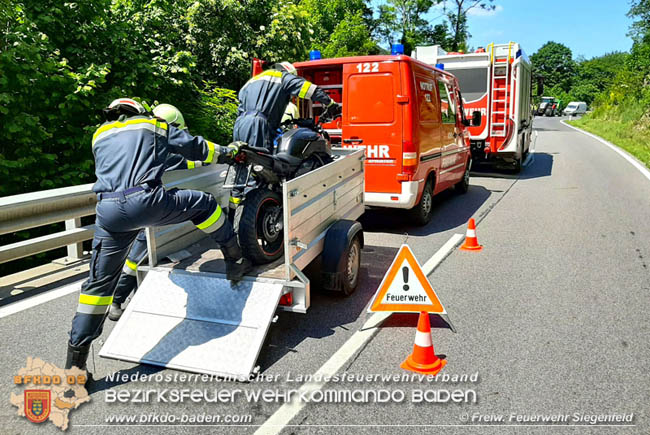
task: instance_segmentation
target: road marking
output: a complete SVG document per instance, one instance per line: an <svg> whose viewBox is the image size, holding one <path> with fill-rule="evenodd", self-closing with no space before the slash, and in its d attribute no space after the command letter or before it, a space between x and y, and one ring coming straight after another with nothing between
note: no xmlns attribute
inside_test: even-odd
<svg viewBox="0 0 650 435"><path fill-rule="evenodd" d="M563 119L561 123L568 127L578 131L584 134L593 138L607 146L616 152L630 163L636 168L650 181L650 171L645 167L643 163L627 152L619 147L594 134L568 124Z"/></svg>
<svg viewBox="0 0 650 435"><path fill-rule="evenodd" d="M380 312L372 315L360 330L354 333L330 358L314 375L314 379L322 379L330 377L337 373L347 361L357 353L378 331L378 326L393 313L387 312ZM277 435L302 409L307 404L301 401L294 400L284 404L260 426L254 435ZM454 234L425 264L423 270L427 276L448 256L463 238L463 234ZM298 389L298 397L303 394L308 395L323 388L327 382L307 382Z"/></svg>
<svg viewBox="0 0 650 435"><path fill-rule="evenodd" d="M428 275L432 273L435 269L452 251L463 239L463 234L454 234L422 267L424 274L428 276Z"/></svg>
<svg viewBox="0 0 650 435"><path fill-rule="evenodd" d="M28 309L80 290L83 281L79 281L55 290L45 292L33 297L28 298L8 305L0 308L0 319L8 316Z"/></svg>

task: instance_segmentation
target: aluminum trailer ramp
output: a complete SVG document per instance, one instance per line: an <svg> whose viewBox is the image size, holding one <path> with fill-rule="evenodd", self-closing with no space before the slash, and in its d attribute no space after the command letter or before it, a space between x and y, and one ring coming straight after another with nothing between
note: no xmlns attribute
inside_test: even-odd
<svg viewBox="0 0 650 435"><path fill-rule="evenodd" d="M270 279L244 280L233 286L222 275L206 273L194 273L181 270L150 270L147 274L124 313L99 353L103 357L153 365L193 372L246 380L254 370L255 363L283 291L283 281Z"/></svg>

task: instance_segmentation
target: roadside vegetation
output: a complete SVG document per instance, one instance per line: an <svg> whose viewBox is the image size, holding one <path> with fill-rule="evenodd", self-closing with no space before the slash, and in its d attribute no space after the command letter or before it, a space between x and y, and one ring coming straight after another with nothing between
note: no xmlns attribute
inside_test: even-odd
<svg viewBox="0 0 650 435"><path fill-rule="evenodd" d="M650 168L650 0L633 0L628 15L635 20L628 32L634 42L630 53L611 53L588 60L584 59L573 60L571 50L562 44L550 42L541 47L531 58L536 76L542 78L536 86L544 85L541 93L562 100L561 110L571 101L585 101L592 111L587 115L570 123L602 137L626 150Z"/></svg>

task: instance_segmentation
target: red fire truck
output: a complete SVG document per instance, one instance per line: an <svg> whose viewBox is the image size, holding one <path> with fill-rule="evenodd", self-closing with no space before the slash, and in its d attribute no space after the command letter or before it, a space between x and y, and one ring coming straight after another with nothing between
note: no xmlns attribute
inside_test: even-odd
<svg viewBox="0 0 650 435"><path fill-rule="evenodd" d="M483 121L479 127L470 127L472 159L474 163L491 162L520 171L525 156L529 149L532 131L533 114L531 108L531 63L518 43L511 42L504 44L490 44L486 50L481 48L472 53L445 52L438 46L419 46L414 50L412 57L450 72L455 75L459 82L464 104L466 115L474 111L481 111Z"/></svg>

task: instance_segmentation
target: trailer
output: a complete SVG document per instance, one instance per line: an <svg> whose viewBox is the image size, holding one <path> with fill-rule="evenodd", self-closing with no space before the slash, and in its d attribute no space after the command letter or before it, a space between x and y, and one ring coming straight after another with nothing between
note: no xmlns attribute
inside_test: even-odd
<svg viewBox="0 0 650 435"><path fill-rule="evenodd" d="M525 156L529 149L532 133L533 114L531 105L532 91L532 66L520 44L513 42L505 44L489 44L487 50L480 48L472 53L448 53L437 46L419 46L413 51L412 56L427 63L443 68L455 75L460 84L466 116L470 118L473 111L481 111L483 121L480 126L470 127L472 160L474 164L491 163L520 171Z"/></svg>
<svg viewBox="0 0 650 435"><path fill-rule="evenodd" d="M273 263L259 266L234 285L225 279L225 267L222 255L215 242L188 223L166 227L147 229L149 255L138 267L139 288L99 353L103 357L246 381L259 370L255 364L268 330L278 310L306 313L310 305L310 280L303 270L316 259L320 260L319 279L324 289L350 294L358 286L363 236L361 225L355 220L364 212L364 153L360 150L336 149L334 162L282 184L284 256ZM229 194L222 189L227 170L213 166L194 171L180 179L173 172L165 175L165 187L193 188L211 192L226 206Z"/></svg>

